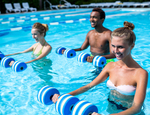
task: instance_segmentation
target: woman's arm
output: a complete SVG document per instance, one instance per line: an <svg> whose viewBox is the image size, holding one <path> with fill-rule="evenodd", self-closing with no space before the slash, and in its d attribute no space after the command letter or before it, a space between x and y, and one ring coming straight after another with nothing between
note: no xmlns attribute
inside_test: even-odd
<svg viewBox="0 0 150 115"><path fill-rule="evenodd" d="M6 56L17 55L17 54L26 53L32 51L33 51L33 46L31 46L31 47L21 52L10 54L4 55Z"/></svg>
<svg viewBox="0 0 150 115"><path fill-rule="evenodd" d="M111 63L107 64L98 76L90 83L85 86L82 87L76 90L69 93L69 94L73 95L77 95L82 93L90 89L100 83L106 80L109 75L109 72L108 72L110 69Z"/></svg>
<svg viewBox="0 0 150 115"><path fill-rule="evenodd" d="M69 93L67 94L74 95L72 96L80 94L84 92L85 92L93 87L98 84L102 82L107 79L107 78L109 75L107 70L109 70L108 67L109 64L106 66L105 67L97 77L90 83L76 90ZM52 100L55 104L58 99L59 95L58 94L54 94L53 98L52 96Z"/></svg>
<svg viewBox="0 0 150 115"><path fill-rule="evenodd" d="M85 86L82 87L76 90L69 93L69 94L73 95L77 95L85 92L98 84L106 80L109 75L107 69L108 71L108 65L106 66L105 67L97 77L90 83Z"/></svg>
<svg viewBox="0 0 150 115"><path fill-rule="evenodd" d="M111 67L113 62L109 62L111 63L108 63L97 77L90 83L76 90L69 93L67 94L74 95L72 96L80 94L87 91L88 90L100 83L106 80L109 75L109 71ZM55 94L52 98L52 100L55 104L58 99L59 95L57 94Z"/></svg>

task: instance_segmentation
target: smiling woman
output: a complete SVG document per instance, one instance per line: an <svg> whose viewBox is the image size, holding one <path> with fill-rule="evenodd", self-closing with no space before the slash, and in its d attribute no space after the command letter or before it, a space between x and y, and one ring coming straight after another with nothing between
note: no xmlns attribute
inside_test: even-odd
<svg viewBox="0 0 150 115"><path fill-rule="evenodd" d="M21 52L10 54L9 54L5 56L15 55L23 53L27 53L28 52L33 51L32 55L33 59L29 61L25 62L26 63L30 63L34 61L38 60L46 56L50 53L52 48L46 41L44 37L46 36L46 32L48 31L48 26L47 24L35 23L32 28L31 33L32 33L32 37L37 41L35 42L39 42L34 44L31 46L31 47Z"/></svg>

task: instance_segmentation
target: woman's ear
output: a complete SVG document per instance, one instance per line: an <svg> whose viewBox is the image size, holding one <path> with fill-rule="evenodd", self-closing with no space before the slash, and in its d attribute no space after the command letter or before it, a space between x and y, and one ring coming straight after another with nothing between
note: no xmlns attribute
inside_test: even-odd
<svg viewBox="0 0 150 115"><path fill-rule="evenodd" d="M42 33L42 37L43 36L46 34Z"/></svg>

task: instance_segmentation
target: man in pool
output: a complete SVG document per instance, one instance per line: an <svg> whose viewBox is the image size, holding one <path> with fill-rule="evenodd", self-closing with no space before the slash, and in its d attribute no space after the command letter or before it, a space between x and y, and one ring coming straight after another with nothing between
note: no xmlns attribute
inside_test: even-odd
<svg viewBox="0 0 150 115"><path fill-rule="evenodd" d="M88 48L89 45L90 47L91 56L88 56L87 59L88 62L92 62L92 61L94 57L94 56L99 55L105 57L106 59L115 58L115 56L111 51L110 46L111 48L111 31L103 26L103 23L105 19L105 13L102 9L98 8L94 8L91 13L90 17L90 21L91 25L94 29L89 31L86 36L85 40L80 48L74 49L76 51L81 51Z"/></svg>

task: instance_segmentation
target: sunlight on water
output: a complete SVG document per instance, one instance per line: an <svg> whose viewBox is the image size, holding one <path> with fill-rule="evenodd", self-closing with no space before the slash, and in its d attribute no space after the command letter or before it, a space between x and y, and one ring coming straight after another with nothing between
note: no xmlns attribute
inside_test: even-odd
<svg viewBox="0 0 150 115"><path fill-rule="evenodd" d="M97 75L94 71L95 71L95 67L90 63L82 63L77 61L77 57L81 52L77 52L77 56L72 59L68 59L63 55L59 55L55 53L56 47L62 46L68 48L76 48L80 47L83 42L88 31L92 29L88 20L80 22L68 23L63 23L56 25L49 25L49 30L47 34L46 39L53 49L51 53L47 57L47 59L39 61L36 63L28 64L28 68L24 71L20 73L12 72L14 71L10 68L7 69L0 66L0 115L59 115L55 110L55 104L49 105L47 106L41 103L37 99L37 94L40 88L46 85L52 86L58 89L61 94L67 93L91 82ZM135 24L135 32L137 39L135 47L132 52L134 59L145 69L150 73L150 65L149 52L150 42L149 35L150 31L149 26L150 19L146 17L150 16L150 12L143 12L141 13L129 14L124 16L120 16L110 17L106 18L104 25L111 30L113 30L119 27L122 27L124 21L128 21ZM0 32L0 51L6 54L22 51L26 49L36 42L31 37L31 28L28 28L17 31L1 31L8 28L26 25L26 26L31 25L37 21L28 21L24 23L13 23L4 25L0 24L1 27ZM80 99L86 100L94 104L98 107L100 113L107 114L107 111L106 111L108 103L107 101L109 90L106 86L106 81L93 88L87 92L77 96ZM55 21L61 21L85 18L89 18L89 15L92 9L87 9L75 10L71 10L61 10L60 14L61 13L66 12L72 12L72 14L89 13L88 15L83 15L71 17L52 18L51 20L45 20L41 19L37 22L48 23ZM150 114L149 107L150 109L150 84L148 84L147 93L145 101L145 109L144 111L146 115ZM26 61L31 60L31 53L24 54L12 56L15 60ZM127 13L133 13L130 11L118 11L106 12L107 16L114 14ZM45 14L45 13L50 14L53 12L57 13L57 11L47 12L37 12L36 15ZM8 17L16 16L17 17L21 16L18 14L14 15L4 15L6 21ZM89 48L83 52L90 53ZM33 13L28 13L27 16L29 16ZM81 11L76 13L72 11ZM111 9L109 9L103 9L107 11ZM61 14L62 17L65 14Z"/></svg>

